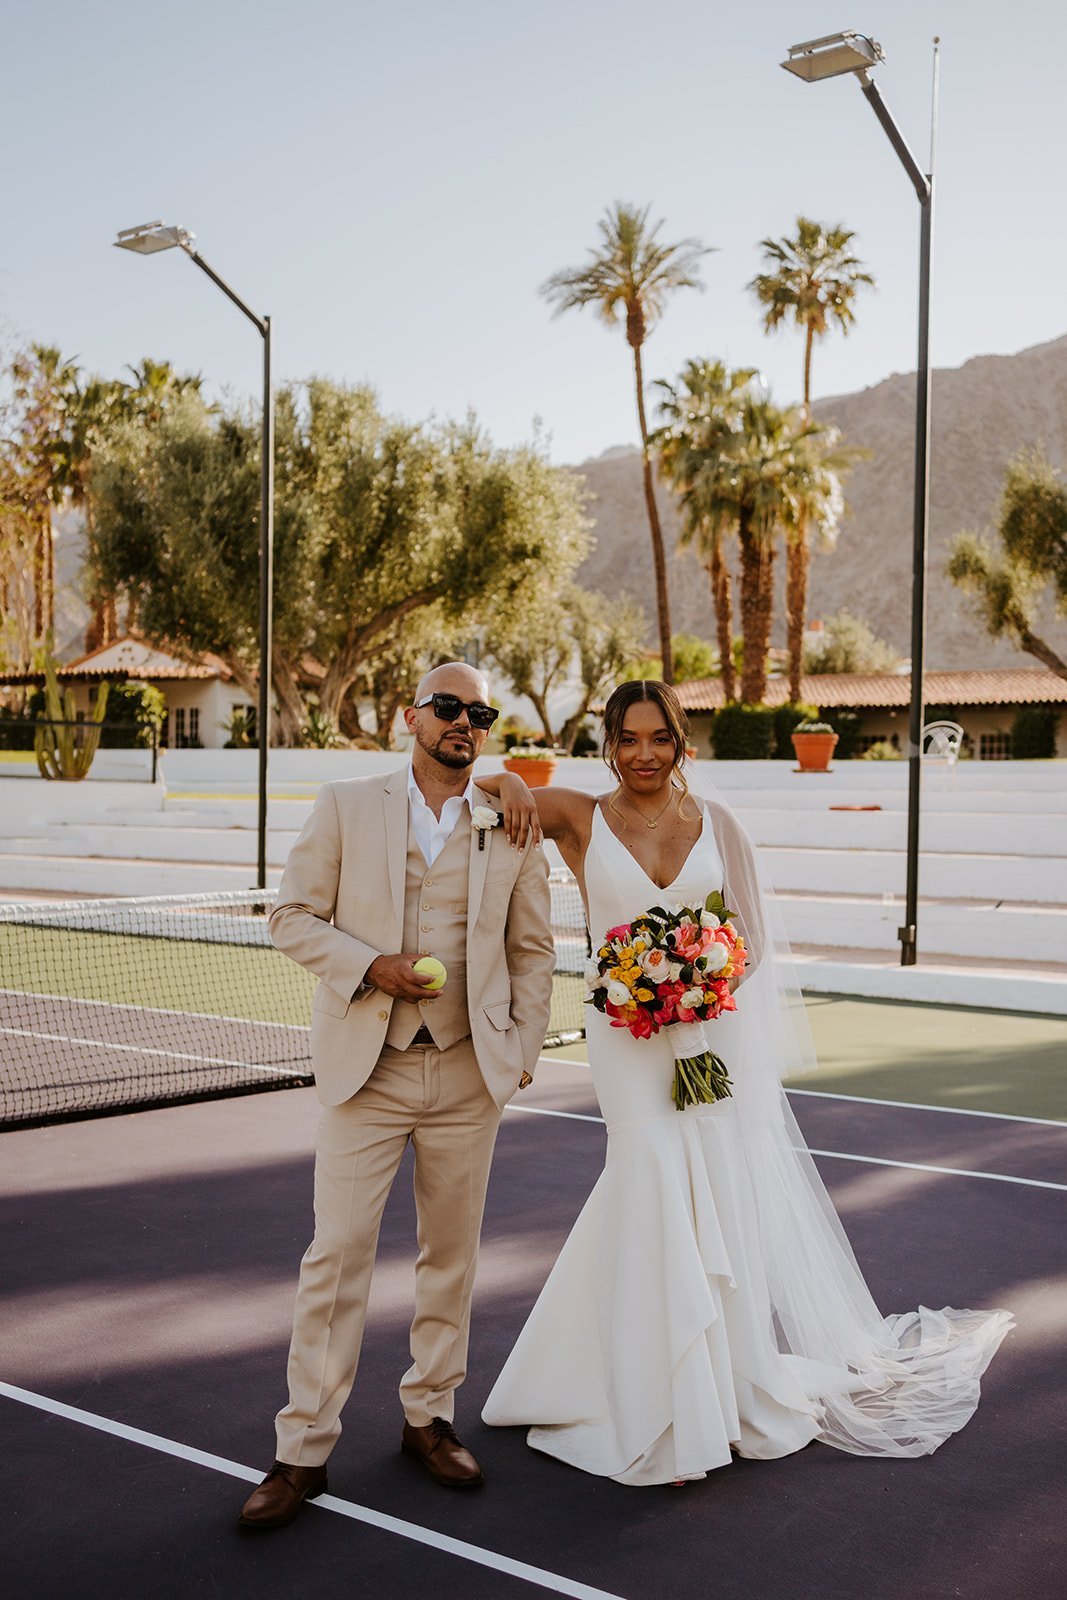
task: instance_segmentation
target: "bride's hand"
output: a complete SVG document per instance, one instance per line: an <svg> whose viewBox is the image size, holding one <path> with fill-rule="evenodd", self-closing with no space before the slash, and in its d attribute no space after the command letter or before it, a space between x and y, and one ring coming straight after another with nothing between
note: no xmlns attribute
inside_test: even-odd
<svg viewBox="0 0 1067 1600"><path fill-rule="evenodd" d="M499 797L503 805L504 829L509 842L520 849L524 848L528 838L534 847L540 847L543 836L534 797L525 782L515 774L505 772L499 776Z"/></svg>

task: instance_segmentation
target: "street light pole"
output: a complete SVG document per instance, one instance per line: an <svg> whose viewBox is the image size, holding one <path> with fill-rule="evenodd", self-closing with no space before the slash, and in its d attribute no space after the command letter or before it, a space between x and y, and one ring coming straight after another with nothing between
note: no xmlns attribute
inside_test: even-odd
<svg viewBox="0 0 1067 1600"><path fill-rule="evenodd" d="M258 316L193 246L196 236L182 228L157 221L119 232L114 245L146 256L178 246L190 258L257 328L263 340L263 390L259 562L259 648L257 726L258 770L257 845L257 889L266 889L266 851L270 722L270 693L272 650L274 504L274 410L272 380L272 318Z"/></svg>
<svg viewBox="0 0 1067 1600"><path fill-rule="evenodd" d="M916 965L925 626L926 547L929 512L929 458L931 379L929 354L930 291L939 55L939 39L934 39L934 72L929 173L923 173L869 74L869 69L885 58L880 46L867 36L846 32L792 46L783 68L810 82L847 73L854 74L909 176L920 204L920 245L916 413L914 467L911 633L911 680L908 753L909 762L905 918L897 933L901 946L901 966Z"/></svg>

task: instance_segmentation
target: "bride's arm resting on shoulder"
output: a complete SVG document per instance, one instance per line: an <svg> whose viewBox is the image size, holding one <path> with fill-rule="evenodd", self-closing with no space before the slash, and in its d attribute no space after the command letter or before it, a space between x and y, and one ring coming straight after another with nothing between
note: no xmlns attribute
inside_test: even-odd
<svg viewBox="0 0 1067 1600"><path fill-rule="evenodd" d="M535 795L519 776L505 772L477 779L478 787L502 801L505 833L510 843L524 848L528 835L536 847L545 837L558 843L568 836L579 836L582 832L582 816L591 812L592 798L581 791L554 787L540 788Z"/></svg>

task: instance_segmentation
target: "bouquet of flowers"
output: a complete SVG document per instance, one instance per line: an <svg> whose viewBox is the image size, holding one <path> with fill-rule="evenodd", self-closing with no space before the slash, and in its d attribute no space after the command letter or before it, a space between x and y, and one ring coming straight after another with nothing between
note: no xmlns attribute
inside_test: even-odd
<svg viewBox="0 0 1067 1600"><path fill-rule="evenodd" d="M731 1084L725 1064L711 1049L703 1024L736 1007L728 982L743 974L747 957L744 942L720 893L709 894L703 908L652 908L632 921L609 929L586 969L587 1002L609 1017L613 1027L627 1028L635 1038L647 1038L665 1028L669 1029L676 1065L672 1097L677 1109L731 1097Z"/></svg>

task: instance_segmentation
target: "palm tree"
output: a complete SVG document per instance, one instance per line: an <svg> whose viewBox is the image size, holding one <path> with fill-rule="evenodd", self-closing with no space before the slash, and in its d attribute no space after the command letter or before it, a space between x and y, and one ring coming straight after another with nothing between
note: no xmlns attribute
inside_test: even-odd
<svg viewBox="0 0 1067 1600"><path fill-rule="evenodd" d="M79 377L74 363L64 359L57 348L33 343L28 352L17 354L12 364L14 394L21 411L18 446L25 511L36 527L33 560L34 632L39 641L52 632L55 615L55 577L53 508L63 500L68 406Z"/></svg>
<svg viewBox="0 0 1067 1600"><path fill-rule="evenodd" d="M807 422L800 408L781 409L769 402L752 369L727 370L721 362L689 362L677 385L661 384L666 397L661 408L669 423L653 437L666 473L678 493L686 532L711 556L721 552L728 537L737 536L741 565L740 603L743 650L740 699L746 704L758 704L764 696L773 604L773 569L779 532L791 546L798 528L815 524L830 533L842 508L839 473L851 453L839 450L836 432ZM734 698L734 681L725 664L730 657L730 622L717 593L720 656L724 663L724 688L727 698Z"/></svg>
<svg viewBox="0 0 1067 1600"><path fill-rule="evenodd" d="M649 206L642 210L618 201L599 222L600 243L584 266L555 273L540 289L559 315L566 310L594 306L604 321L615 325L621 311L625 320L626 339L633 353L638 418L642 444L644 491L652 545L660 644L665 682L673 681L669 600L663 538L655 496L645 410L642 349L671 292L681 288L703 288L696 274L698 260L708 249L691 237L670 245L658 242L662 221L648 226Z"/></svg>
<svg viewBox="0 0 1067 1600"><path fill-rule="evenodd" d="M787 634L791 701L800 701L803 664L803 645L810 560L810 529L817 529L825 546L831 546L836 540L840 517L844 507L842 479L857 459L867 454L865 450L841 445L839 430L806 422L796 434L785 477L786 496L780 518L787 554L786 597Z"/></svg>
<svg viewBox="0 0 1067 1600"><path fill-rule="evenodd" d="M733 604L732 581L724 550L728 535L737 531L731 508L727 511L714 473L708 470L709 458L730 454L733 430L739 421L744 400L756 375L754 369L728 370L722 362L690 360L676 385L661 380L657 384L663 395L658 409L664 422L650 440L659 453L660 473L672 485L681 510L683 542L694 545L706 559L715 614L721 674L726 701L736 700L736 678L733 654Z"/></svg>
<svg viewBox="0 0 1067 1600"><path fill-rule="evenodd" d="M835 322L846 335L855 320L853 305L860 286L874 286L874 281L850 249L855 233L840 226L828 227L802 216L796 219L797 236L761 240L766 270L748 284L766 310L763 323L767 332L779 327L789 318L805 332L802 409L805 420L810 420L812 354L816 338L824 337ZM790 642L791 697L799 699L810 552L806 527L802 522L792 533L787 545L787 613Z"/></svg>
<svg viewBox="0 0 1067 1600"><path fill-rule="evenodd" d="M790 315L795 325L805 330L803 389L803 410L810 417L811 360L815 339L823 337L834 322L847 334L855 319L853 304L860 286L874 286L875 279L862 270L862 263L849 249L855 233L840 226L828 227L801 216L797 218L797 237L761 240L767 271L756 276L748 286L765 307L764 325L768 332L780 326Z"/></svg>

